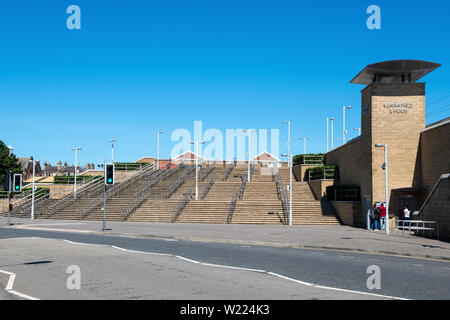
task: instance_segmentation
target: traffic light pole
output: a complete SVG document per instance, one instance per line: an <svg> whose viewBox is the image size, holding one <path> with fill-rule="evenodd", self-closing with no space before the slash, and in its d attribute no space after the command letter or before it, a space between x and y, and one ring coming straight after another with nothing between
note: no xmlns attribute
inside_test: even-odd
<svg viewBox="0 0 450 320"><path fill-rule="evenodd" d="M11 188L12 182L11 175L12 177L12 172L10 169L9 173L9 177L8 178L9 182L8 189L8 214L7 225L10 226L10 218L11 204L12 206L11 199Z"/></svg>
<svg viewBox="0 0 450 320"><path fill-rule="evenodd" d="M105 183L104 185L104 199L103 216L103 226L102 231L104 232L106 229L106 193L107 187Z"/></svg>

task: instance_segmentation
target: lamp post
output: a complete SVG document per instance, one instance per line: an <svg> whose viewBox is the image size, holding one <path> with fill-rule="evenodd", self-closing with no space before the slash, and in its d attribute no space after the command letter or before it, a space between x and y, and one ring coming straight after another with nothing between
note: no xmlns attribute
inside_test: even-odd
<svg viewBox="0 0 450 320"><path fill-rule="evenodd" d="M159 163L159 151L160 153L159 146L160 134L164 132L160 130L157 133L157 170L161 169L160 168Z"/></svg>
<svg viewBox="0 0 450 320"><path fill-rule="evenodd" d="M31 220L34 220L34 212L35 194L35 165L36 161L33 156L33 159L31 160L30 158L29 162L32 162L32 197L31 214Z"/></svg>
<svg viewBox="0 0 450 320"><path fill-rule="evenodd" d="M248 135L248 150L247 154L248 162L248 176L247 181L249 182L251 181L250 168L250 159L251 155L250 150L251 145L250 134L252 132L256 132L256 129L248 129L246 130L242 130L242 132L246 132Z"/></svg>
<svg viewBox="0 0 450 320"><path fill-rule="evenodd" d="M327 116L327 122L326 137L326 151L328 154L329 148L329 119Z"/></svg>
<svg viewBox="0 0 450 320"><path fill-rule="evenodd" d="M345 125L345 113L346 109L350 109L353 107L349 106L343 106L343 144L345 144L345 138L346 134Z"/></svg>
<svg viewBox="0 0 450 320"><path fill-rule="evenodd" d="M289 157L290 170L289 193L289 225L292 226L292 196L293 192L292 187L293 187L292 182L292 154L282 154L283 157Z"/></svg>
<svg viewBox="0 0 450 320"><path fill-rule="evenodd" d="M114 143L118 140L113 139L108 141L109 142L112 144L112 163L114 163Z"/></svg>
<svg viewBox="0 0 450 320"><path fill-rule="evenodd" d="M332 118L329 118L330 122L331 130L331 150L335 149L334 148L334 137L333 139L334 131L333 126L334 122L332 122L336 119Z"/></svg>
<svg viewBox="0 0 450 320"><path fill-rule="evenodd" d="M12 173L11 169L9 170L9 174L8 181L9 179L8 186L8 212L7 225L9 226L11 225L10 220L11 202L11 189L12 181L11 177ZM8 146L9 151L8 156L13 154L13 148L12 146Z"/></svg>
<svg viewBox="0 0 450 320"><path fill-rule="evenodd" d="M198 156L199 158L198 151L198 143L203 144L206 142L202 141L194 141L196 142L191 142L191 144L195 144L196 148L196 181L196 185L195 200L198 200Z"/></svg>
<svg viewBox="0 0 450 320"><path fill-rule="evenodd" d="M81 150L83 149L79 147L72 148L73 151L75 151L75 159L74 176L74 199L76 199L76 193L77 177L77 153L80 149Z"/></svg>
<svg viewBox="0 0 450 320"><path fill-rule="evenodd" d="M303 140L304 144L304 154L306 154L306 141L312 139L309 137L301 137L298 139Z"/></svg>
<svg viewBox="0 0 450 320"><path fill-rule="evenodd" d="M386 218L386 234L389 234L389 214L388 195L388 165L387 156L388 148L387 144L375 144L375 147L384 147L384 161L383 168L385 171L385 198Z"/></svg>

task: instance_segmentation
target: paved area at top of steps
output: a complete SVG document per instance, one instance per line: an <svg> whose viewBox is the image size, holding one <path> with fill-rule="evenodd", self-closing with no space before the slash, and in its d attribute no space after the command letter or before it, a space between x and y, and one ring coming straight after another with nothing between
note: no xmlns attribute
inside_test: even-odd
<svg viewBox="0 0 450 320"><path fill-rule="evenodd" d="M324 249L332 249L384 254L390 254L422 258L430 258L446 260L450 261L450 243L421 237L407 236L387 235L382 231L374 231L355 228L347 226L294 226L272 225L194 224L148 223L142 222L107 222L108 231L103 234L130 237L150 237L199 241L238 243L242 244ZM84 233L94 233L101 234L102 221L36 220L12 218L13 226L6 227L7 219L0 216L0 235L3 228L13 228L49 231L58 231Z"/></svg>

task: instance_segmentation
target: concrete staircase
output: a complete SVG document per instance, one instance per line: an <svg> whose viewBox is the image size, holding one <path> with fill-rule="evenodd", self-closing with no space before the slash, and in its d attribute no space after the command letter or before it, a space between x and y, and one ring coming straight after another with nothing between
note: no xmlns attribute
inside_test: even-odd
<svg viewBox="0 0 450 320"><path fill-rule="evenodd" d="M191 200L186 206L178 218L176 222L181 223L201 223L222 224L227 223L228 212L230 204L235 188L239 188L242 181L240 177L247 169L242 167L238 168L234 168L232 172L226 181L222 181L226 169L222 166L216 166L216 181L208 193L205 199Z"/></svg>
<svg viewBox="0 0 450 320"><path fill-rule="evenodd" d="M186 182L169 198L163 198L167 189L176 179L179 175L172 177L168 181L163 181L154 187L151 192L149 199L130 216L127 221L138 222L172 222L173 210L175 208L185 192L191 189L194 197L195 195L195 171L193 171L187 178ZM199 181L199 196L203 186L208 177L203 181Z"/></svg>
<svg viewBox="0 0 450 320"><path fill-rule="evenodd" d="M293 225L340 225L339 219L337 217L336 213L330 204L325 200L316 200L307 182L297 181L293 177L293 186L292 219ZM279 172L282 179L283 187L286 187L289 183L289 168L285 167L279 168Z"/></svg>
<svg viewBox="0 0 450 320"><path fill-rule="evenodd" d="M254 170L251 181L247 183L245 190L244 195L242 200L238 200L236 206L231 223L236 224L283 224L283 213L281 201L278 198L276 184L271 175L261 175L261 169L258 165Z"/></svg>

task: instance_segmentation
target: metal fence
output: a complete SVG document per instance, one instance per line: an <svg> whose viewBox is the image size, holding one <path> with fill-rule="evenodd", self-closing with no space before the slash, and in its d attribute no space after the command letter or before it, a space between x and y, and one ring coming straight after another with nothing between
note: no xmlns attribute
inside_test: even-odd
<svg viewBox="0 0 450 320"><path fill-rule="evenodd" d="M433 238L439 240L439 224L435 221L411 220L395 220L395 226L391 232L397 235L410 236L412 235Z"/></svg>

